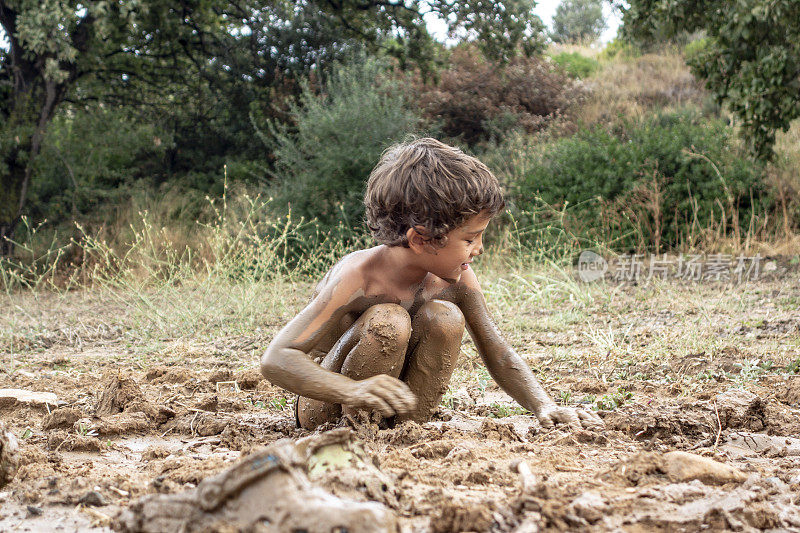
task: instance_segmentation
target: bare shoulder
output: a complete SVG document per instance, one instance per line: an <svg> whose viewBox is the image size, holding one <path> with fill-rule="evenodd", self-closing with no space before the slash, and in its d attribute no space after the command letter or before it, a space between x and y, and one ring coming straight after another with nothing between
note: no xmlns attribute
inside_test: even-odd
<svg viewBox="0 0 800 533"><path fill-rule="evenodd" d="M273 339L271 345L298 349L306 353L337 330L346 316L352 313L360 314L368 303L364 297L364 280L360 274L361 252L354 252L343 258L328 271L316 287L312 296L306 305Z"/></svg>
<svg viewBox="0 0 800 533"><path fill-rule="evenodd" d="M316 286L311 297L312 301L316 299L331 283L338 284L344 280L349 281L354 281L362 277L364 265L369 257L370 249L354 251L348 254L343 257L331 267Z"/></svg>

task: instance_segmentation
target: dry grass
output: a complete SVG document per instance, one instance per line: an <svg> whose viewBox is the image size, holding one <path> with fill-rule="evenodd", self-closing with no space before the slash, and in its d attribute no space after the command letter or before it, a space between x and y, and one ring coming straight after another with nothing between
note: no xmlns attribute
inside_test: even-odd
<svg viewBox="0 0 800 533"><path fill-rule="evenodd" d="M576 113L576 119L585 124L604 124L611 123L620 119L638 119L655 109L670 110L690 105L701 105L707 94L691 73L682 56L676 53L648 54L633 58L615 58L604 64L596 74L584 82L590 95Z"/></svg>

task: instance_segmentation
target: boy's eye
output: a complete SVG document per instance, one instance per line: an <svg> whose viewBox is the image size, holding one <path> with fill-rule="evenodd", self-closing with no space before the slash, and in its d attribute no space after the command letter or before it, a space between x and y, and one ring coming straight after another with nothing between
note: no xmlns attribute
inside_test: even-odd
<svg viewBox="0 0 800 533"><path fill-rule="evenodd" d="M474 242L471 240L466 240L466 242L470 244Z"/></svg>

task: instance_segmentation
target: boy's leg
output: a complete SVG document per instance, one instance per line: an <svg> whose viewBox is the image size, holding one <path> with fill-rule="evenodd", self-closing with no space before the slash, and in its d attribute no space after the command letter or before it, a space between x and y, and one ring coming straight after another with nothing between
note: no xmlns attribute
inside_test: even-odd
<svg viewBox="0 0 800 533"><path fill-rule="evenodd" d="M410 420L421 422L428 420L439 403L447 388L458 357L465 327L465 319L459 307L451 302L440 300L431 300L422 306L415 315L412 322L412 334L409 344L409 355L401 379L406 382L418 401L416 410L397 417L397 421Z"/></svg>
<svg viewBox="0 0 800 533"><path fill-rule="evenodd" d="M395 304L377 304L367 309L342 336L331 349L321 363L322 368L342 374L355 380L362 380L380 374L386 374L398 378L402 369L411 333L411 320L408 313L402 306ZM302 397L297 400L297 420L304 429L312 429L326 422L335 422L342 414L342 406Z"/></svg>

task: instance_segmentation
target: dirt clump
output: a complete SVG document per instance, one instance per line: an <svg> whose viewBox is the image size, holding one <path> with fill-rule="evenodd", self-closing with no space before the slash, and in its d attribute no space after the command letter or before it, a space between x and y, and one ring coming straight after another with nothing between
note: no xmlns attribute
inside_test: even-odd
<svg viewBox="0 0 800 533"><path fill-rule="evenodd" d="M491 508L486 503L460 504L452 502L444 502L439 511L431 520L430 528L433 533L456 533L468 531L488 531L493 521Z"/></svg>
<svg viewBox="0 0 800 533"><path fill-rule="evenodd" d="M145 376L145 379L155 384L181 384L189 381L195 376L189 368L181 367L157 366L148 370Z"/></svg>
<svg viewBox="0 0 800 533"><path fill-rule="evenodd" d="M741 470L706 457L681 451L673 451L663 455L663 462L660 467L671 481L682 482L698 480L706 484L722 485L728 483L742 483L748 478Z"/></svg>
<svg viewBox="0 0 800 533"><path fill-rule="evenodd" d="M432 459L440 458L448 456L454 447L454 443L448 440L442 441L437 440L432 442L423 442L413 446L409 449L412 455L417 458Z"/></svg>
<svg viewBox="0 0 800 533"><path fill-rule="evenodd" d="M424 428L418 423L411 421L405 421L394 428L383 432L377 436L382 441L395 446L400 445L416 444L426 440L435 439L439 432L431 428Z"/></svg>
<svg viewBox="0 0 800 533"><path fill-rule="evenodd" d="M147 430L151 427L151 423L145 414L140 412L125 412L103 417L83 418L75 422L74 428L77 433L89 432L93 432L101 436L123 435L131 433L143 432Z"/></svg>
<svg viewBox="0 0 800 533"><path fill-rule="evenodd" d="M523 440L521 436L517 433L512 424L501 423L491 418L486 418L481 422L480 432L486 439L493 440L513 442L522 442Z"/></svg>
<svg viewBox="0 0 800 533"><path fill-rule="evenodd" d="M785 385L779 387L777 398L782 402L788 405L796 408L800 408L800 376L794 376L789 379Z"/></svg>
<svg viewBox="0 0 800 533"><path fill-rule="evenodd" d="M168 430L173 430L183 434L204 436L213 436L222 433L231 422L231 418L223 417L211 412L202 412L196 411L176 418L170 421L163 427Z"/></svg>
<svg viewBox="0 0 800 533"><path fill-rule="evenodd" d="M712 430L716 430L718 425L713 408L709 409L695 401L682 401L677 403L657 402L649 405L635 404L625 405L611 412L605 414L604 419L607 429L618 430L639 440L663 439L677 443L681 436L689 439L706 438L710 436Z"/></svg>
<svg viewBox="0 0 800 533"><path fill-rule="evenodd" d="M233 373L230 369L224 368L219 368L211 372L207 379L211 384L215 384L221 382L229 381L233 380Z"/></svg>
<svg viewBox="0 0 800 533"><path fill-rule="evenodd" d="M16 438L12 432L6 429L5 425L0 421L0 487L4 486L12 480L16 474L19 464L19 445Z"/></svg>
<svg viewBox="0 0 800 533"><path fill-rule="evenodd" d="M572 512L578 517L590 523L595 523L602 519L609 507L604 498L598 492L592 491L586 491L578 497L574 499L570 506Z"/></svg>
<svg viewBox="0 0 800 533"><path fill-rule="evenodd" d="M85 415L77 408L68 408L55 409L48 415L44 417L42 424L43 430L49 430L59 428L66 428L71 427L80 419Z"/></svg>
<svg viewBox="0 0 800 533"><path fill-rule="evenodd" d="M196 488L182 493L165 495L150 495L138 500L115 516L113 524L115 530L123 532L163 532L225 530L261 530L265 524L270 531L305 531L315 533L346 530L355 533L369 533L396 530L396 517L385 507L375 502L359 503L340 499L312 486L304 472L306 464L316 445L313 437L294 443L285 439L251 454L215 476L202 480ZM331 444L324 436L315 436L321 444Z"/></svg>
<svg viewBox="0 0 800 533"><path fill-rule="evenodd" d="M703 456L681 451L673 451L665 454L650 452L639 453L620 462L602 477L607 479L621 478L633 485L645 484L650 481L655 482L660 482L667 479L673 482L686 482L696 480L708 485L722 485L728 483L741 483L748 479L746 475L739 469Z"/></svg>
<svg viewBox="0 0 800 533"><path fill-rule="evenodd" d="M714 399L721 423L723 428L743 428L755 431L762 431L766 426L765 403L760 397L753 393L742 389L732 389L718 395Z"/></svg>
<svg viewBox="0 0 800 533"><path fill-rule="evenodd" d="M110 415L115 415L125 412L142 413L148 418L159 424L163 423L175 416L175 411L164 405L155 405L148 401L141 388L134 379L116 374L106 380L104 388L96 405L95 414L99 417L104 417Z"/></svg>
<svg viewBox="0 0 800 533"><path fill-rule="evenodd" d="M96 406L95 413L98 416L105 416L123 412L132 402L140 402L144 397L143 392L135 380L129 377L124 377L118 373L106 379L103 389Z"/></svg>
<svg viewBox="0 0 800 533"><path fill-rule="evenodd" d="M102 452L105 448L102 443L97 437L83 434L71 434L63 430L56 430L50 432L47 437L47 447L52 450Z"/></svg>
<svg viewBox="0 0 800 533"><path fill-rule="evenodd" d="M243 390L254 390L257 386L264 378L260 371L253 369L248 369L236 375L234 379L238 385Z"/></svg>

